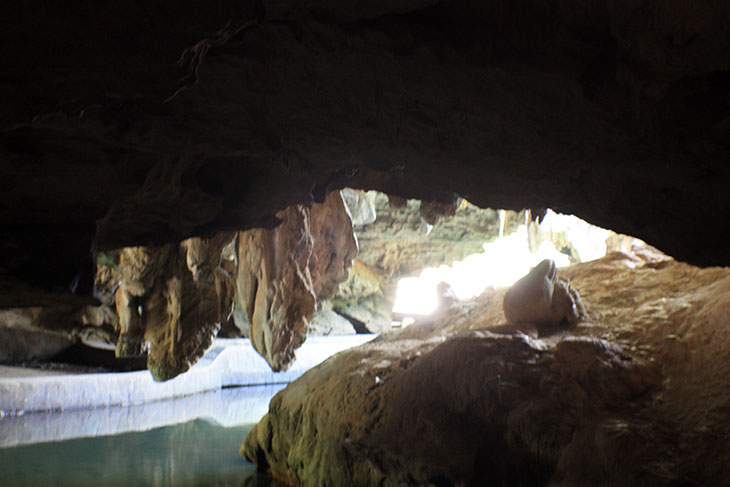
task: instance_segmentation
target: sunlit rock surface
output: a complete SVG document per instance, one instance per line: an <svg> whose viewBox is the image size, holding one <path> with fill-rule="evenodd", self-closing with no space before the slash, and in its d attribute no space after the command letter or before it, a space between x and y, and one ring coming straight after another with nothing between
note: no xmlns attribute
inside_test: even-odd
<svg viewBox="0 0 730 487"><path fill-rule="evenodd" d="M483 244L497 238L500 233L500 216L497 210L479 208L464 200L455 200L447 204L407 200L375 191L359 192L348 190L346 199L352 213L357 215L355 228L360 248L353 271L333 299L332 305L334 310L354 322L372 332L379 332L390 328L397 284L401 278L417 274L425 268L445 264L449 265L483 249ZM518 212L508 211L502 230L510 234L520 221Z"/></svg>
<svg viewBox="0 0 730 487"><path fill-rule="evenodd" d="M220 328L220 324L226 312L220 305L219 297L221 286L216 285L216 269L220 266L222 248L234 237L231 233L221 233L208 239L192 238L181 243L147 247L129 247L122 250L119 259L120 284L115 294L116 309L119 320L119 336L116 347L117 357L131 357L143 355L146 343L150 343L147 364L154 378L161 381L168 380L188 370L205 352Z"/></svg>
<svg viewBox="0 0 730 487"><path fill-rule="evenodd" d="M730 397L727 393L730 296L730 268L702 269L674 261L645 261L633 255L614 253L602 259L560 270L557 276L568 279L580 294L588 314L568 332L543 333L528 324L506 324L501 304L506 290L488 291L477 299L444 308L440 322L414 325L326 361L290 385L272 400L270 411L246 439L241 453L283 480L301 486L458 485L645 486L724 485L730 472L727 426L730 416Z"/></svg>
<svg viewBox="0 0 730 487"><path fill-rule="evenodd" d="M358 260L375 270L389 283L394 283L402 277L415 274L426 267L448 264L482 250L483 244L499 236L500 220L497 210L479 208L464 200L456 207L452 208L454 214L436 217L436 204L411 200L406 201L404 206L391 205L389 200L394 198L378 192L369 192L374 201L377 216L373 224L356 226L356 232L361 246ZM505 227L505 234L511 233L520 223L517 212L509 212ZM424 213L428 215L433 214L432 224L423 217Z"/></svg>
<svg viewBox="0 0 730 487"><path fill-rule="evenodd" d="M305 340L309 324L314 314L318 296L332 296L339 282L346 279L357 249L357 242L353 234L350 216L339 192L335 191L321 204L314 204L311 209L300 205L290 207L278 213L283 222L274 229L257 229L240 232L238 238L238 271L236 283L236 314L238 326L246 332L255 348L267 361L274 371L285 370L293 359L295 350Z"/></svg>
<svg viewBox="0 0 730 487"><path fill-rule="evenodd" d="M505 294L503 305L503 309L507 323L530 323L541 326L573 325L585 316L585 310L579 295L566 279L557 279L557 267L552 260L546 259L530 271L527 275L516 282Z"/></svg>
<svg viewBox="0 0 730 487"><path fill-rule="evenodd" d="M312 336L333 335L348 335L357 333L351 322L339 314L332 310L330 305L326 304L323 308L316 311L309 325L308 335Z"/></svg>

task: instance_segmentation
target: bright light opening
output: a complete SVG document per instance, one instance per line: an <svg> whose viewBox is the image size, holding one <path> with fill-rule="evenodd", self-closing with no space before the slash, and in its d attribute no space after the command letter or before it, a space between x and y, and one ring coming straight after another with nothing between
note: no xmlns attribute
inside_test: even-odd
<svg viewBox="0 0 730 487"><path fill-rule="evenodd" d="M494 241L483 245L483 253L470 255L460 262L454 262L452 266L443 265L438 268L428 268L423 270L420 276L401 279L398 284L393 312L405 315L423 315L432 313L437 307L436 288L439 282L446 281L459 299L466 299L479 295L488 287L498 288L510 286L541 261L545 259L553 259L559 268L571 264L568 255L560 252L551 241L543 241L535 252L530 252L527 227L521 224L512 235L501 236ZM575 251L580 262L594 260L606 254L606 239L612 232L592 225L574 216L558 214L549 210L539 227L541 232L562 233Z"/></svg>

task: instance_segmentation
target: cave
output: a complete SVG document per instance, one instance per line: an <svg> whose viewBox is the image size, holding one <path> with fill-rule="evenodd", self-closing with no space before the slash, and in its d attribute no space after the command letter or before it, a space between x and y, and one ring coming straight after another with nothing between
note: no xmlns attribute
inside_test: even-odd
<svg viewBox="0 0 730 487"><path fill-rule="evenodd" d="M117 323L105 335L115 368L149 371L160 388L186 378L210 350L214 335L244 331L271 371L286 373L324 300L357 328L368 322L335 296L357 259L356 222L345 193L380 192L398 209L418 199L421 218L430 225L453 216L465 200L478 209L500 208L539 222L549 209L643 241L641 249L620 248L597 260L559 268L541 262L511 288L492 289L471 300L447 300L434 316L330 358L277 393L260 423L241 442L243 455L278 483L303 486L376 485L472 486L487 485L726 485L730 402L726 390L730 288L727 223L730 219L730 3L719 0L680 2L397 0L389 2L269 1L161 2L105 4L30 1L6 6L2 20L1 196L0 319L54 324L46 355L62 349L79 358L62 336L84 324ZM33 339L0 326L3 350L33 345ZM394 265L404 266L406 255L390 253Z"/></svg>

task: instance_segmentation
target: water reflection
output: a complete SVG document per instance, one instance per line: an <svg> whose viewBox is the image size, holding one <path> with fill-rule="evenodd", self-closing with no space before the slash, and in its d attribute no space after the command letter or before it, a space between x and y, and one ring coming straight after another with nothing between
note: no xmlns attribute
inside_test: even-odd
<svg viewBox="0 0 730 487"><path fill-rule="evenodd" d="M133 406L122 406L86 409L28 413L20 416L0 416L0 448L4 447L52 441L59 441L77 438L110 435L134 431L142 431L169 425L186 422L200 417L225 426L232 426L258 422L261 417L267 412L270 399L286 385L284 384L226 389L179 398Z"/></svg>
<svg viewBox="0 0 730 487"><path fill-rule="evenodd" d="M238 453L241 444L253 425L224 428L201 419L142 432L22 446L0 450L0 470L2 474L2 484L7 487L38 485L51 486L155 486L260 486L268 483L267 479L256 476L253 465L240 457Z"/></svg>
<svg viewBox="0 0 730 487"><path fill-rule="evenodd" d="M230 389L175 400L123 408L102 408L91 410L28 414L24 416L0 418L0 440L4 440L4 447L0 448L0 484L5 487L42 485L47 486L155 486L224 486L273 487L278 485L267 476L256 474L253 465L240 457L238 453L243 440L255 423L267 411L269 399L283 386ZM90 434L98 436L81 438Z"/></svg>

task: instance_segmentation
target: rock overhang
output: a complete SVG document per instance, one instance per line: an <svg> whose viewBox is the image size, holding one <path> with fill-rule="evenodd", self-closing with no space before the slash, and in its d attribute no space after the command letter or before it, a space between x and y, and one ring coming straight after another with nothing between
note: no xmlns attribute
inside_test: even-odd
<svg viewBox="0 0 730 487"><path fill-rule="evenodd" d="M221 230L275 225L274 213L292 204L322 201L328 189L351 186L447 203L457 193L482 206L514 208L550 206L612 229L637 236L682 260L704 265L728 263L725 234L716 223L730 218L730 204L725 196L730 127L730 39L724 26L730 17L730 8L724 3L645 2L640 8L603 2L441 2L411 0L399 2L233 2L202 6L191 3L102 6L80 4L72 9L9 7L3 26L7 75L1 82L9 100L2 118L4 251L1 263L5 305L38 303L44 290L50 303L91 266L93 249L186 238ZM195 45L199 62L174 65L182 52Z"/></svg>

